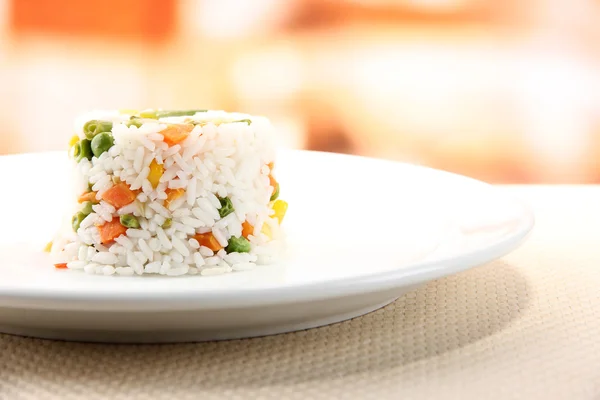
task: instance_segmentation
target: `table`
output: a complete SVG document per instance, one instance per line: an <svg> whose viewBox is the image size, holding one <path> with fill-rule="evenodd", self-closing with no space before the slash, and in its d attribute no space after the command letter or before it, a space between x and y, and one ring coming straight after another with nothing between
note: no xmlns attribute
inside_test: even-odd
<svg viewBox="0 0 600 400"><path fill-rule="evenodd" d="M536 228L525 245L502 259L454 276L435 281L401 298L387 307L357 319L322 328L271 337L211 343L168 345L109 345L57 342L0 335L0 398L47 399L197 399L235 398L240 399L487 399L600 399L600 186L510 186L502 188L528 201L536 211Z"/></svg>

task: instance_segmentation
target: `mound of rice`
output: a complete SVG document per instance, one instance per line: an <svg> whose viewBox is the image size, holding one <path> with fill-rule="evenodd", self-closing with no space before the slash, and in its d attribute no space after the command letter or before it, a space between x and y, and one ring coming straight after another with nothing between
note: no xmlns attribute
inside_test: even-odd
<svg viewBox="0 0 600 400"><path fill-rule="evenodd" d="M71 139L70 155L73 165L73 214L49 247L56 268L80 269L92 274L117 275L158 274L168 276L191 274L212 275L247 269L276 260L282 248L283 236L280 226L288 205L279 198L279 185L273 175L275 150L272 126L267 118L220 111L192 110L171 111L148 110L141 112L95 112L82 116L76 123L76 135Z"/></svg>

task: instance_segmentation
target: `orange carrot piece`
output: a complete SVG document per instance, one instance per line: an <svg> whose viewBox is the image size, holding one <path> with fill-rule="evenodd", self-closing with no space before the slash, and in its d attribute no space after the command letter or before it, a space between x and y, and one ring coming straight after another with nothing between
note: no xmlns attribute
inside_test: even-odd
<svg viewBox="0 0 600 400"><path fill-rule="evenodd" d="M168 208L171 203L179 198L184 195L185 191L184 189L180 188L178 189L166 189L165 192L167 195L167 197L164 202L164 207Z"/></svg>
<svg viewBox="0 0 600 400"><path fill-rule="evenodd" d="M98 203L97 199L96 198L97 193L95 192L89 191L91 192L86 192L81 195L78 199L78 203L83 203L88 201L94 203Z"/></svg>
<svg viewBox="0 0 600 400"><path fill-rule="evenodd" d="M207 232L209 233L196 234L194 237L198 242L201 246L204 246L210 249L215 252L219 251L223 248L211 232Z"/></svg>
<svg viewBox="0 0 600 400"><path fill-rule="evenodd" d="M274 189L276 187L277 183L277 182L274 177L270 174L269 177L270 183L270 187L271 185Z"/></svg>
<svg viewBox="0 0 600 400"><path fill-rule="evenodd" d="M244 221L242 224L242 236L246 238L254 232L254 228L248 221Z"/></svg>
<svg viewBox="0 0 600 400"><path fill-rule="evenodd" d="M267 164L267 165L271 171L274 169L274 162L271 162Z"/></svg>
<svg viewBox="0 0 600 400"><path fill-rule="evenodd" d="M122 235L126 234L127 228L120 223L120 218L115 217L109 222L107 222L102 225L97 226L100 233L101 243L106 244L113 242L117 238Z"/></svg>
<svg viewBox="0 0 600 400"><path fill-rule="evenodd" d="M54 264L55 268L58 269L65 269L67 268L67 264L65 263L61 263L57 264Z"/></svg>
<svg viewBox="0 0 600 400"><path fill-rule="evenodd" d="M159 133L163 135L165 144L166 142L168 146L173 146L182 142L188 137L190 132L194 129L194 125L188 124L175 124L169 126L165 129Z"/></svg>
<svg viewBox="0 0 600 400"><path fill-rule="evenodd" d="M104 200L110 204L117 209L119 209L127 205L132 203L136 198L136 194L129 187L126 183L121 182L107 190L107 191L103 193L102 198Z"/></svg>

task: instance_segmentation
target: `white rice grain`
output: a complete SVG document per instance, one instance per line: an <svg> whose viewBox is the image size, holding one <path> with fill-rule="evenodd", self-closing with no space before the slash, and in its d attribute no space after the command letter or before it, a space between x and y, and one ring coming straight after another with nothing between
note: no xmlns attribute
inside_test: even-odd
<svg viewBox="0 0 600 400"><path fill-rule="evenodd" d="M177 153L181 150L181 146L179 144L175 144L177 145L172 146L166 150L162 153L164 159L166 159L172 156Z"/></svg>
<svg viewBox="0 0 600 400"><path fill-rule="evenodd" d="M169 250L173 247L171 242L168 238L163 229L159 227L156 231L157 237L162 247Z"/></svg>
<svg viewBox="0 0 600 400"><path fill-rule="evenodd" d="M161 245L160 241L156 238L152 238L148 243L148 245L153 252L157 252L160 250L161 246Z"/></svg>
<svg viewBox="0 0 600 400"><path fill-rule="evenodd" d="M115 274L115 267L110 265L104 265L102 269L104 275L108 276L111 275Z"/></svg>
<svg viewBox="0 0 600 400"><path fill-rule="evenodd" d="M93 256L92 260L94 263L103 264L113 264L117 263L118 259L117 256L109 252L99 252Z"/></svg>
<svg viewBox="0 0 600 400"><path fill-rule="evenodd" d="M144 272L147 273L151 273L158 274L160 270L161 266L162 263L160 261L156 261L154 262L148 263L144 268Z"/></svg>
<svg viewBox="0 0 600 400"><path fill-rule="evenodd" d="M213 229L213 235L217 241L218 241L221 246L226 247L228 242L226 237L224 233L219 229Z"/></svg>
<svg viewBox="0 0 600 400"><path fill-rule="evenodd" d="M214 209L218 209L222 207L221 206L219 199L211 192L208 192L206 199L207 197L207 199Z"/></svg>
<svg viewBox="0 0 600 400"><path fill-rule="evenodd" d="M159 271L160 274L166 274L171 267L170 258L169 256L166 256L163 262Z"/></svg>
<svg viewBox="0 0 600 400"><path fill-rule="evenodd" d="M191 207L193 206L196 200L197 179L193 178L189 180L188 186L186 192L186 198L187 204L190 208Z"/></svg>
<svg viewBox="0 0 600 400"><path fill-rule="evenodd" d="M87 261L89 260L87 256L88 252L88 246L84 245L81 245L79 248L77 258L80 260Z"/></svg>
<svg viewBox="0 0 600 400"><path fill-rule="evenodd" d="M84 269L84 268L87 264L88 263L84 260L78 261L80 260L75 260L77 261L71 261L67 263L67 268L72 269Z"/></svg>
<svg viewBox="0 0 600 400"><path fill-rule="evenodd" d="M133 238L137 239L142 238L147 240L151 238L151 233L147 231L140 229L134 229L131 228L127 229L126 234L129 238Z"/></svg>
<svg viewBox="0 0 600 400"><path fill-rule="evenodd" d="M151 140L161 142L164 140L164 136L162 134L158 133L151 133L146 137Z"/></svg>
<svg viewBox="0 0 600 400"><path fill-rule="evenodd" d="M173 236L172 239L172 244L174 248L175 249L184 257L188 256L190 253L189 251L183 242L175 236Z"/></svg>
<svg viewBox="0 0 600 400"><path fill-rule="evenodd" d="M202 221L198 219L190 217L184 217L180 219L182 223L193 228L197 228L202 227L207 225Z"/></svg>
<svg viewBox="0 0 600 400"><path fill-rule="evenodd" d="M192 169L190 165L185 161L179 153L175 153L172 157L175 162L181 169L187 173L192 173Z"/></svg>
<svg viewBox="0 0 600 400"><path fill-rule="evenodd" d="M142 265L143 265L149 261L153 261L154 260L149 260L148 258L143 252L139 251L135 251L133 254Z"/></svg>
<svg viewBox="0 0 600 400"><path fill-rule="evenodd" d="M117 267L116 270L117 275L130 276L134 275L134 270L130 267Z"/></svg>
<svg viewBox="0 0 600 400"><path fill-rule="evenodd" d="M198 252L194 252L193 255L194 262L196 266L197 267L199 268L205 265L206 263L204 259L200 253Z"/></svg>
<svg viewBox="0 0 600 400"><path fill-rule="evenodd" d="M219 275L230 272L232 268L228 267L214 267L210 268L206 268L201 270L200 273L202 276L210 276Z"/></svg>
<svg viewBox="0 0 600 400"><path fill-rule="evenodd" d="M144 155L144 148L139 146L135 152L135 155L133 161L133 167L135 171L139 174L141 172L143 163Z"/></svg>
<svg viewBox="0 0 600 400"><path fill-rule="evenodd" d="M84 271L89 274L95 274L96 268L99 265L97 264L91 263L84 266Z"/></svg>
<svg viewBox="0 0 600 400"><path fill-rule="evenodd" d="M158 203L150 203L149 206L151 209L155 211L159 214L166 218L170 218L170 212L162 205Z"/></svg>
<svg viewBox="0 0 600 400"><path fill-rule="evenodd" d="M154 253L147 243L143 238L140 238L138 242L138 245L141 251L143 252L147 259L152 259L153 257L153 253Z"/></svg>
<svg viewBox="0 0 600 400"><path fill-rule="evenodd" d="M204 257L210 257L214 255L214 253L210 248L203 246L202 245L199 249L199 253Z"/></svg>
<svg viewBox="0 0 600 400"><path fill-rule="evenodd" d="M129 250L133 249L134 245L132 241L124 235L121 235L115 239L115 242L119 244Z"/></svg>
<svg viewBox="0 0 600 400"><path fill-rule="evenodd" d="M217 256L213 256L204 259L206 265L211 266L218 265L221 261L221 259Z"/></svg>
<svg viewBox="0 0 600 400"><path fill-rule="evenodd" d="M186 201L186 198L182 196L172 201L169 205L168 210L172 212L178 209L182 206L183 206Z"/></svg>

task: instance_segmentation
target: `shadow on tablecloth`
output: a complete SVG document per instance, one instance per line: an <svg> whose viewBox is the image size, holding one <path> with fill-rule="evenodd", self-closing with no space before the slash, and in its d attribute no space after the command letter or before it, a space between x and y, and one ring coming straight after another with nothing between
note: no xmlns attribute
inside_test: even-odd
<svg viewBox="0 0 600 400"><path fill-rule="evenodd" d="M143 387L146 393L154 388L162 390L176 383L178 390L188 388L217 389L285 385L336 379L376 371L383 371L437 357L450 352L459 352L498 333L520 317L528 305L529 293L527 280L516 269L500 260L491 264L433 282L404 296L385 308L353 320L305 331L261 338L192 344L154 345L121 345L70 343L0 335L0 382L21 379L50 385L58 379L62 385L85 393L85 386L104 384L108 393L121 393Z"/></svg>

